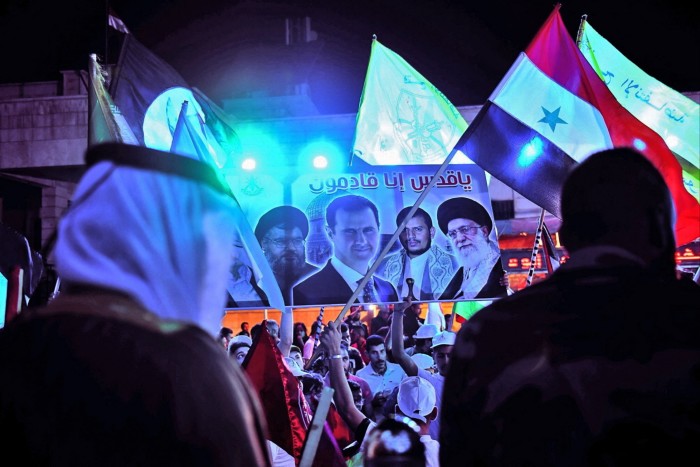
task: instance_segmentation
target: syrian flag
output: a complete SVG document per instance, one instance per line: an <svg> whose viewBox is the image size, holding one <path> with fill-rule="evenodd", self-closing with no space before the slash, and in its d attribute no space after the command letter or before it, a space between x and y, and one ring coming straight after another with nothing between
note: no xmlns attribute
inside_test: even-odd
<svg viewBox="0 0 700 467"><path fill-rule="evenodd" d="M485 170L547 211L561 217L560 196L562 185L572 169L594 152L615 147L632 147L642 153L661 173L673 196L677 215L676 240L679 245L691 242L700 236L700 205L683 187L681 167L660 136L637 119L620 105L577 48L564 25L557 5L524 53L520 55L468 128L458 147Z"/></svg>

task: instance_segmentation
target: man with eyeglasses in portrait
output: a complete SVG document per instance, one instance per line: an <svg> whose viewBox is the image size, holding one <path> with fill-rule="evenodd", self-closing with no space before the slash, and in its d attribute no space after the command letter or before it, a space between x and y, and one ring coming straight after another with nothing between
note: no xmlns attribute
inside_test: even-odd
<svg viewBox="0 0 700 467"><path fill-rule="evenodd" d="M506 296L508 291L498 243L491 236L493 228L493 221L490 215L482 205L471 199L463 197L456 197L445 201L437 208L438 223L441 230L449 239L460 267L440 297L440 300L486 298Z"/></svg>
<svg viewBox="0 0 700 467"><path fill-rule="evenodd" d="M308 219L300 209L292 206L280 206L272 209L263 215L258 222L255 229L255 235L271 268L283 295L285 304L291 305L291 289L301 279L318 270L316 266L306 261L306 241L309 231Z"/></svg>
<svg viewBox="0 0 700 467"><path fill-rule="evenodd" d="M367 198L356 195L344 195L333 199L326 208L326 233L333 246L333 255L323 268L295 285L293 289L293 305L346 304L366 274L372 261L376 256L380 244L379 217L378 210L375 204ZM395 302L399 299L396 290L391 283L375 275L365 283L364 289L354 302L363 303Z"/></svg>
<svg viewBox="0 0 700 467"><path fill-rule="evenodd" d="M399 241L402 247L398 252L387 255L378 268L376 272L394 285L401 296L405 296L409 293L406 284L406 279L411 278L415 279L414 297L419 300L435 300L439 298L452 278L458 267L456 258L441 248L433 241L436 230L429 214L421 208L417 208L412 218L409 219L399 237ZM396 219L397 228L403 221L413 206L407 206L398 213Z"/></svg>

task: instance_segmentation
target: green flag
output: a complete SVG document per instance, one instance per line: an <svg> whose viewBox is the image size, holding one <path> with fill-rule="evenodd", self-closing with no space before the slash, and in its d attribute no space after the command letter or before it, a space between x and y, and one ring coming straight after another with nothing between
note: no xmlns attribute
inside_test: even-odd
<svg viewBox="0 0 700 467"><path fill-rule="evenodd" d="M620 104L638 119L661 136L679 161L683 169L683 181L688 192L700 201L700 105L647 74L628 59L596 31L584 19L581 24L578 45L581 52L608 87Z"/></svg>
<svg viewBox="0 0 700 467"><path fill-rule="evenodd" d="M439 164L443 162L467 127L467 123L452 103L436 88L402 58L374 38L367 72L357 117L353 155L375 165L414 164ZM461 153L453 159L454 164L471 162Z"/></svg>

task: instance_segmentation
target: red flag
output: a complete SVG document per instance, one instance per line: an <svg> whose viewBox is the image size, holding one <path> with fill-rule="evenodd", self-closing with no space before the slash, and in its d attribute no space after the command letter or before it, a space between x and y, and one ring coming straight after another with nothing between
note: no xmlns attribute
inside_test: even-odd
<svg viewBox="0 0 700 467"><path fill-rule="evenodd" d="M301 459L302 450L307 431L311 421L311 411L303 394L301 384L284 362L284 358L267 330L264 321L260 333L256 338L242 366L246 371L259 396L267 420L269 440L277 444L295 458L297 465Z"/></svg>
<svg viewBox="0 0 700 467"><path fill-rule="evenodd" d="M336 440L339 448L343 449L349 445L350 443L354 441L354 434L342 418L333 404L331 404L327 418L327 423L332 433L332 437Z"/></svg>
<svg viewBox="0 0 700 467"><path fill-rule="evenodd" d="M314 460L312 463L312 467L347 467L345 459L339 447L338 442L334 436L335 432L330 426L327 421L324 425L324 430L321 436ZM332 411L331 413L329 410L328 419L330 419ZM332 403L330 411L334 410Z"/></svg>

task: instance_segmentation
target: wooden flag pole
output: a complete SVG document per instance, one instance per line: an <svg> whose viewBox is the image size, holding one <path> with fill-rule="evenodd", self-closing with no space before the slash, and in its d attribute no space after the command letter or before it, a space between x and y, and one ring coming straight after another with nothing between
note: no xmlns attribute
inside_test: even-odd
<svg viewBox="0 0 700 467"><path fill-rule="evenodd" d="M334 390L329 387L324 387L317 407L307 434L302 453L299 467L311 467L316 454L330 406Z"/></svg>
<svg viewBox="0 0 700 467"><path fill-rule="evenodd" d="M535 264L542 232L544 221L545 214L545 210L546 209L542 208L539 220L532 252L529 271L526 281L526 287L531 285L532 280L534 273L535 268Z"/></svg>

